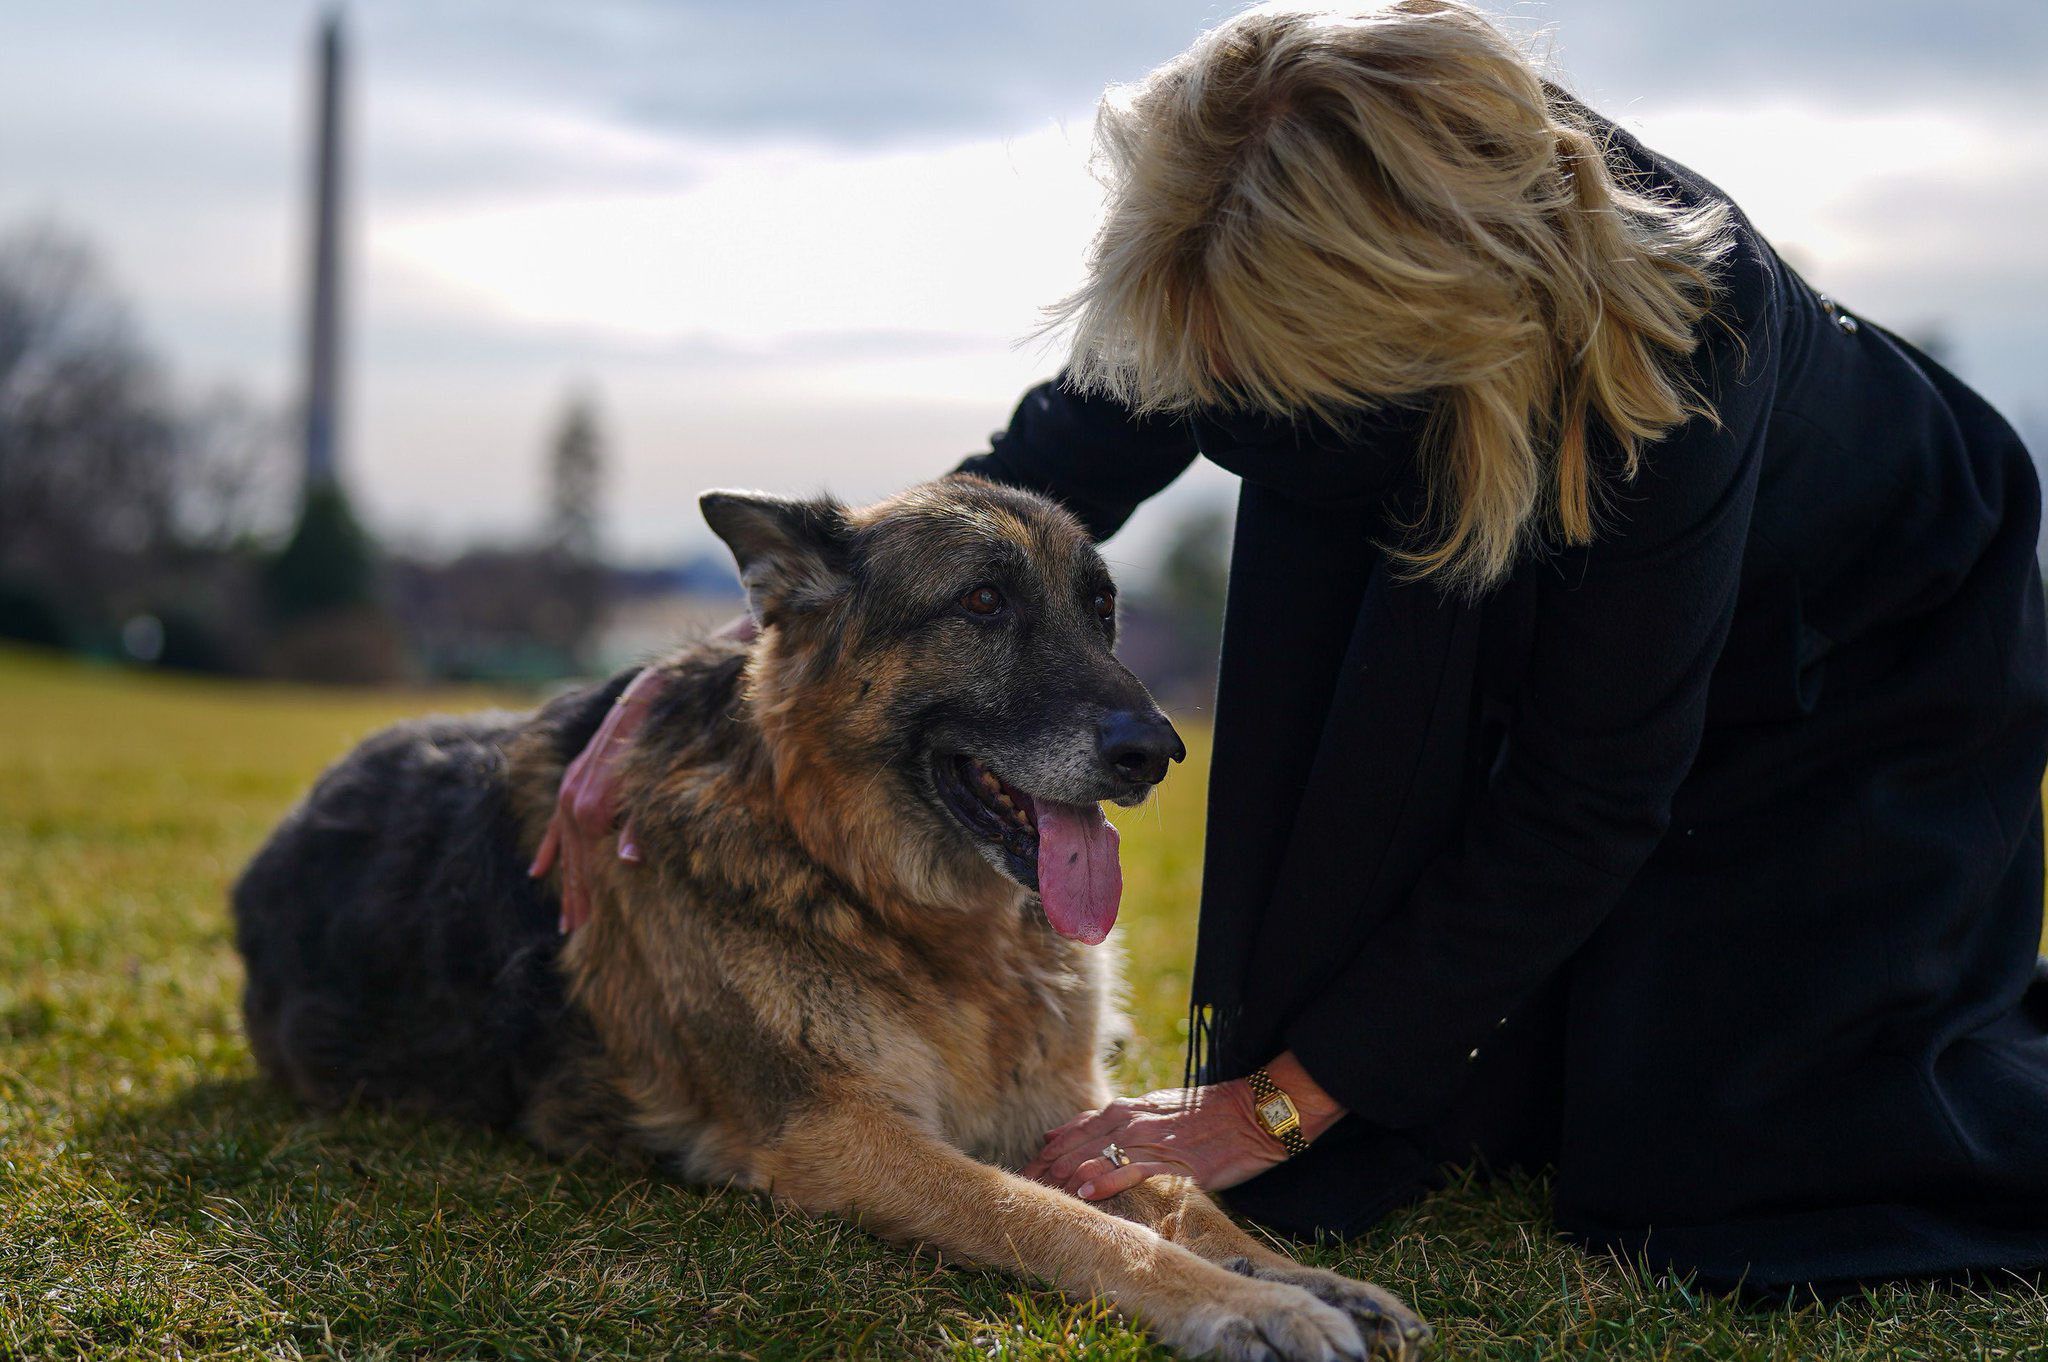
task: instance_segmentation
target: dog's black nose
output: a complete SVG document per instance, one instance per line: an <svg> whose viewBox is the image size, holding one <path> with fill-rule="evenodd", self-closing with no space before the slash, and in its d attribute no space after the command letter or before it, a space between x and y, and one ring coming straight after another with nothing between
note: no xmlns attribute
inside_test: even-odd
<svg viewBox="0 0 2048 1362"><path fill-rule="evenodd" d="M1169 721L1156 710L1145 712L1124 710L1109 713L1098 724L1098 753L1108 766L1127 779L1155 785L1164 779L1169 763L1184 760L1186 753L1185 745Z"/></svg>

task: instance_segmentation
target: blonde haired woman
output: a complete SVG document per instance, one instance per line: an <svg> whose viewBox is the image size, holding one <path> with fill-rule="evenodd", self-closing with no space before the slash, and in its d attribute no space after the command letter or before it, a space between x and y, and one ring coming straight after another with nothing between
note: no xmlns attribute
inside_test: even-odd
<svg viewBox="0 0 2048 1362"><path fill-rule="evenodd" d="M1553 89L1484 17L1447 0L1405 0L1358 14L1262 8L1234 17L1101 111L1110 195L1085 287L1059 310L1076 335L1069 372L1029 394L972 472L1053 493L1104 537L1199 455L1242 477L1219 693L1196 981L1197 1084L1085 1113L1050 1137L1032 1172L1096 1199L1154 1172L1186 1172L1276 1228L1357 1232L1460 1160L1554 1165L1558 1223L1581 1238L1717 1282L1763 1290L2048 1263L2048 992L2032 988L2042 912L2041 774L2048 757L2048 668L2037 565L2038 481L2021 443L1985 403L1923 354L1811 290L1716 189Z"/></svg>

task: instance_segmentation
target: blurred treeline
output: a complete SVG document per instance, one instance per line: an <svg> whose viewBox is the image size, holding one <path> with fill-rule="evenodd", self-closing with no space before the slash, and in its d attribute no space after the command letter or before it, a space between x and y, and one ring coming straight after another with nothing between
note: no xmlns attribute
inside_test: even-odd
<svg viewBox="0 0 2048 1362"><path fill-rule="evenodd" d="M528 542L474 549L453 557L379 551L338 486L302 487L291 423L234 391L191 399L175 391L162 361L143 340L86 241L40 223L0 232L0 637L189 671L347 681L461 678L542 680L584 668L609 590L598 554L596 508L605 459L592 399L572 394L548 450L549 519Z"/></svg>
<svg viewBox="0 0 2048 1362"><path fill-rule="evenodd" d="M0 635L94 652L131 651L172 665L211 670L254 669L259 642L247 627L257 614L257 544L281 519L273 421L231 392L192 403L174 401L159 363L142 345L84 243L42 226L0 234Z"/></svg>
<svg viewBox="0 0 2048 1362"><path fill-rule="evenodd" d="M342 485L304 486L293 422L232 390L191 398L178 392L84 240L48 224L0 231L0 637L152 666L213 673L359 683L401 680L469 680L537 684L629 663L741 608L729 561L711 552L664 566L623 569L606 564L600 510L608 460L600 413L590 392L572 390L541 440L544 519L521 541L474 546L453 555L384 547L358 518ZM1196 510L1180 522L1149 590L1128 592L1123 652L1162 697L1184 709L1205 707L1212 688L1229 527L1221 511Z"/></svg>

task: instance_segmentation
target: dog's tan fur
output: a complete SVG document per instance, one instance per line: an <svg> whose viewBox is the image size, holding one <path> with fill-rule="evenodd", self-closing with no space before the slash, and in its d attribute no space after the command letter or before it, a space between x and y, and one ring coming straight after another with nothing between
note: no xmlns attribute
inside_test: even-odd
<svg viewBox="0 0 2048 1362"><path fill-rule="evenodd" d="M1151 704L1109 652L1103 565L1076 521L1042 499L969 480L948 480L863 511L785 505L779 528L728 502L713 525L736 547L763 630L752 644L709 640L663 661L664 693L621 768L619 792L642 856L631 865L599 847L590 915L559 952L568 1003L508 1110L530 1139L565 1156L587 1151L647 1158L699 1180L752 1187L812 1214L839 1215L963 1260L1017 1269L1081 1296L1100 1295L1185 1352L1232 1358L1330 1359L1413 1352L1427 1335L1401 1302L1372 1286L1297 1264L1253 1239L1185 1180L1156 1179L1098 1206L1017 1176L1052 1127L1111 1097L1103 1054L1116 1033L1111 952L1057 935L1029 891L918 789L906 753L925 761L910 719L946 705L986 730L1008 711L1014 753L1041 752L1068 698ZM316 1101L348 1090L433 1104L438 1049L387 1065L356 1037L410 1032L346 989L282 945L358 910L358 897L328 875L333 904L312 908L299 890L327 855L324 830L381 816L417 840L422 814L380 812L379 781L437 779L456 740L501 788L524 857L538 847L594 700L587 694L492 728L375 740L330 776L266 849L237 892L242 944L251 962L250 1025L280 1076ZM964 557L1009 563L1011 588L1037 612L1012 633L948 615ZM375 903L374 940L394 942L436 904ZM475 802L460 789L436 797L460 816ZM1038 773L1052 785L1077 766L1060 757ZM1017 719L1017 693L1040 705Z"/></svg>

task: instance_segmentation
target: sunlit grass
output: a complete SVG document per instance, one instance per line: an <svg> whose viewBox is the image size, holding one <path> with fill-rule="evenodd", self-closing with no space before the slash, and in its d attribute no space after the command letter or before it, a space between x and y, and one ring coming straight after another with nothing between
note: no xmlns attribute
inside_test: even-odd
<svg viewBox="0 0 2048 1362"><path fill-rule="evenodd" d="M554 1165L507 1138L365 1112L330 1119L300 1113L257 1080L238 1026L239 985L222 892L241 860L314 773L369 729L405 712L486 704L479 694L371 695L148 678L0 651L0 1358L240 1355L386 1357L845 1357L1151 1358L1158 1350L1111 1318L996 1273L952 1268L884 1246L846 1224L798 1220L753 1197L633 1178L599 1164ZM1571 1251L1551 1234L1543 1183L1523 1180L1489 1188L1459 1186L1396 1218L1362 1244L1316 1250L1318 1260L1404 1291L1437 1323L1449 1356L1484 1358L2022 1358L2048 1352L2048 1302L2034 1289L1889 1288L1835 1307L1754 1313ZM1205 741L1153 805L1121 815L1129 888L1123 922L1137 1032L1123 1076L1134 1087L1177 1077L1199 875Z"/></svg>

